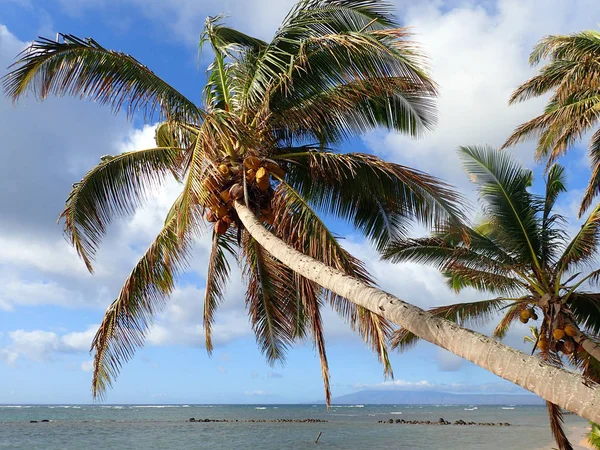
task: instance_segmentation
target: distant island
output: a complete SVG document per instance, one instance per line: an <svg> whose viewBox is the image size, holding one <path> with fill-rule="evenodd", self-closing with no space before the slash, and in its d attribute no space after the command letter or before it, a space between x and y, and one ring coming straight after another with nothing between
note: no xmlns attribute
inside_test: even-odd
<svg viewBox="0 0 600 450"><path fill-rule="evenodd" d="M543 405L544 401L539 396L524 394L459 394L431 391L411 391L389 390L365 390L332 398L332 404L414 404L429 405L431 404L442 405ZM321 401L317 403L325 403Z"/></svg>

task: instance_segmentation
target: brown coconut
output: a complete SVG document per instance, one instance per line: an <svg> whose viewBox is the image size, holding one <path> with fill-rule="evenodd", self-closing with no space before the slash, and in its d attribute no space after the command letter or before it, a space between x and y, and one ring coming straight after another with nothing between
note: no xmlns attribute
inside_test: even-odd
<svg viewBox="0 0 600 450"><path fill-rule="evenodd" d="M243 165L247 168L252 170L256 170L259 168L260 164L260 160L258 157L254 156L250 156L245 159Z"/></svg>
<svg viewBox="0 0 600 450"><path fill-rule="evenodd" d="M226 221L222 220L218 220L215 225L215 231L219 234L224 234L227 230L229 226L229 225Z"/></svg>

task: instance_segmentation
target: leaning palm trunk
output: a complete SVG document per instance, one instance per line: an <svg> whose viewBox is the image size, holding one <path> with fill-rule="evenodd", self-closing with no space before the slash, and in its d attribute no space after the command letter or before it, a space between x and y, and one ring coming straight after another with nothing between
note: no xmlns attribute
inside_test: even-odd
<svg viewBox="0 0 600 450"><path fill-rule="evenodd" d="M392 295L345 274L297 251L287 245L263 227L251 210L241 203L236 201L235 208L246 229L261 246L273 256L297 273L358 305L378 314L430 342L470 361L487 370L536 394L546 400L595 422L600 421L600 385L586 380L577 374L550 365L535 357L527 355L484 335L461 327L451 322L435 316Z"/></svg>

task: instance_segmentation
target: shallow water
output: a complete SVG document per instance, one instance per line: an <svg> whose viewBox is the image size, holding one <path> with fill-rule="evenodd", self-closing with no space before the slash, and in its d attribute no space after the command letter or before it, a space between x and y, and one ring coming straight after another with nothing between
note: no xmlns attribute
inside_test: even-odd
<svg viewBox="0 0 600 450"><path fill-rule="evenodd" d="M320 431L319 449L394 449L497 450L500 446L504 449L537 449L552 442L545 407L497 406L360 405L334 406L328 411L323 405L55 405L34 406L17 405L0 407L0 449L74 449L81 450L107 448L132 449L259 449L315 449L314 441ZM511 427L381 424L377 421L391 419L412 420L460 420L482 422L510 422ZM212 423L191 423L186 421L191 417L229 420L320 419L329 421L325 423L250 423L244 422ZM565 416L566 426L585 425L585 421L575 416ZM51 420L47 423L30 423L30 420Z"/></svg>

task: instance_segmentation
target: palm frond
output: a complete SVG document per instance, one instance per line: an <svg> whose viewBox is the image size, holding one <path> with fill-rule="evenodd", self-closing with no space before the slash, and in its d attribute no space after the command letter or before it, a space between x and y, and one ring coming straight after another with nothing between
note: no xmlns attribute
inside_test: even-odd
<svg viewBox="0 0 600 450"><path fill-rule="evenodd" d="M91 38L81 39L75 36L60 34L62 41L57 41L41 38L35 41L20 54L20 59L10 67L14 69L3 77L3 85L7 93L15 101L30 90L40 99L44 99L50 94L60 95L67 94L89 99L101 104L107 104L116 112L124 109L130 117L137 111L142 111L149 120L157 110L162 118L199 123L204 115L202 110L145 66L129 55L119 52L107 50Z"/></svg>
<svg viewBox="0 0 600 450"><path fill-rule="evenodd" d="M524 290L528 290L528 285L519 279L514 278L510 275L505 275L485 268L481 270L464 265L457 262L449 265L442 274L446 277L446 285L457 293L466 288L473 288L477 290L484 291L505 296L522 295Z"/></svg>
<svg viewBox="0 0 600 450"><path fill-rule="evenodd" d="M413 262L431 265L443 271L455 263L459 263L463 266L508 275L518 266L515 260L479 229L473 229L464 225L456 226L452 224L445 224L435 229L432 236L423 238L412 238L392 241L383 252L383 258L395 263L406 262Z"/></svg>
<svg viewBox="0 0 600 450"><path fill-rule="evenodd" d="M570 269L590 261L596 254L598 245L600 238L600 203L588 217L581 227L579 231L567 246L558 261L558 265L561 274Z"/></svg>
<svg viewBox="0 0 600 450"><path fill-rule="evenodd" d="M117 376L123 363L131 359L137 347L142 346L147 332L157 312L161 310L167 298L173 292L175 280L187 264L190 247L197 233L196 214L189 215L186 223L181 222L179 214L185 203L182 195L178 200L177 212L167 222L162 230L136 265L127 279L117 298L108 308L91 345L91 351L95 352L92 385L93 397L102 397Z"/></svg>
<svg viewBox="0 0 600 450"><path fill-rule="evenodd" d="M590 431L586 436L586 437L588 441L593 447L593 448L600 449L600 425L599 425L595 423L590 423L591 426Z"/></svg>
<svg viewBox="0 0 600 450"><path fill-rule="evenodd" d="M507 153L495 151L488 147L460 147L459 153L464 162L465 170L472 175L479 188L479 193L486 206L485 213L494 217L498 227L496 233L501 240L504 248L517 255L517 260L524 263L530 263L540 269L539 261L541 249L540 232L540 221L537 214L540 209L540 201L527 191L532 179L531 171L523 168L511 159Z"/></svg>
<svg viewBox="0 0 600 450"><path fill-rule="evenodd" d="M293 274L288 268L273 258L248 234L244 233L242 240L243 272L248 284L246 296L246 303L249 310L251 322L259 346L271 364L278 360L284 360L287 349L293 342L295 336L294 319L294 308L297 304L293 300L295 294L292 290L294 286Z"/></svg>
<svg viewBox="0 0 600 450"><path fill-rule="evenodd" d="M204 325L206 349L209 355L212 354L213 349L212 336L212 327L217 308L224 299L226 286L229 279L230 266L227 260L227 253L235 258L235 237L230 234L219 234L214 231L211 251L209 258L208 271L206 281L204 305Z"/></svg>
<svg viewBox="0 0 600 450"><path fill-rule="evenodd" d="M310 207L298 192L285 182L281 181L275 192L273 203L274 214L277 218L274 224L273 232L291 246L304 253L351 276L369 283L373 283L363 264L343 248L335 237L318 216ZM323 294L328 297L330 304L361 336L373 349L384 366L385 374L391 374L391 367L387 353L386 344L391 327L385 319L373 314L349 301L326 290Z"/></svg>
<svg viewBox="0 0 600 450"><path fill-rule="evenodd" d="M574 292L569 298L568 305L581 329L590 334L596 336L600 336L600 293L596 293Z"/></svg>
<svg viewBox="0 0 600 450"><path fill-rule="evenodd" d="M574 450L568 439L565 433L564 428L564 423L563 414L561 408L557 405L550 402L546 402L550 423L551 430L557 444L558 444L559 450Z"/></svg>
<svg viewBox="0 0 600 450"><path fill-rule="evenodd" d="M448 220L459 222L462 215L459 204L461 197L446 184L438 179L401 165L389 163L371 155L354 153L342 154L324 151L310 151L299 154L280 156L292 162L285 180L316 209L327 212L350 222L360 231L374 242L379 250L383 250L390 240L404 235L407 226L412 222L417 221L430 226L437 225Z"/></svg>
<svg viewBox="0 0 600 450"><path fill-rule="evenodd" d="M554 262L556 252L559 246L559 241L562 240L564 233L554 227L555 223L564 219L561 215L551 213L558 197L561 193L566 192L564 167L554 163L548 172L546 183L546 193L543 211L541 229L541 239L542 243L541 254L541 263L546 267Z"/></svg>
<svg viewBox="0 0 600 450"><path fill-rule="evenodd" d="M160 185L168 175L174 175L177 180L180 172L179 163L183 150L179 148L160 147L152 149L128 152L115 156L104 156L102 162L84 176L82 180L75 184L67 200L65 209L59 218L65 218L65 233L90 271L93 271L92 264L98 245L109 224L115 216L122 216L133 213L145 200L149 189Z"/></svg>
<svg viewBox="0 0 600 450"><path fill-rule="evenodd" d="M579 216L580 218L591 205L594 199L600 192L600 128L593 135L590 141L589 152L592 165L591 172L592 172L591 177L583 197L579 211Z"/></svg>
<svg viewBox="0 0 600 450"><path fill-rule="evenodd" d="M531 305L526 301L519 301L512 304L507 310L502 319L498 324L493 332L493 336L497 337L501 339L505 337L512 323L518 319L522 311L528 309Z"/></svg>

